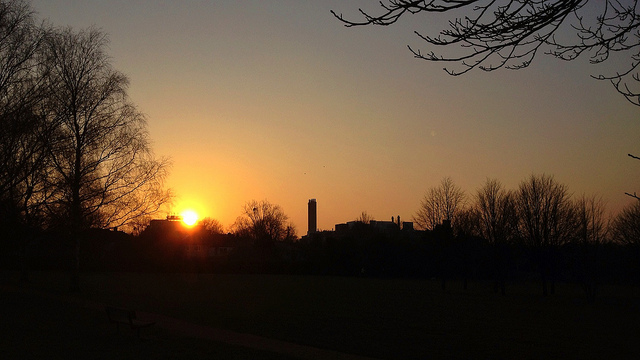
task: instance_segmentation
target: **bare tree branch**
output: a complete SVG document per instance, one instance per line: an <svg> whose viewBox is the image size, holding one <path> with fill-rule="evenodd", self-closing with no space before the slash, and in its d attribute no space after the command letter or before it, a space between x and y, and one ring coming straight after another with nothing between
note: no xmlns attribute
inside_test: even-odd
<svg viewBox="0 0 640 360"><path fill-rule="evenodd" d="M636 192L633 193L633 194L626 192L625 191L625 195L629 196L635 199L640 201L640 196L636 195ZM630 154L627 155L633 159L640 160L640 157Z"/></svg>
<svg viewBox="0 0 640 360"><path fill-rule="evenodd" d="M640 76L637 71L640 64L640 17L637 0L464 0L457 1L437 0L410 1L406 0L386 0L379 3L381 10L379 14L359 9L362 20L350 20L332 10L333 15L347 27L373 25L390 26L405 16L419 14L456 14L446 28L440 29L436 35L427 35L415 30L416 36L434 48L452 50L448 55L433 50L423 51L409 45L409 49L416 58L434 62L443 62L450 64L443 70L452 75L460 75L477 68L487 72L502 68L519 69L527 67L544 46L545 53L564 60L571 61L587 53L591 64L600 64L610 59L612 54L619 53L627 59L627 66L613 74L592 76L596 79L610 81L616 90L633 104L640 105ZM575 39L566 39L566 29L576 34Z"/></svg>

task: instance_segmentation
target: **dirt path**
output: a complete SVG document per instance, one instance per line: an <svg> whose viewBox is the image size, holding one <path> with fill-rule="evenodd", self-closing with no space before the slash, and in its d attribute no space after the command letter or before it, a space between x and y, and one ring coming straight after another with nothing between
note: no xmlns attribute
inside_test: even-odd
<svg viewBox="0 0 640 360"><path fill-rule="evenodd" d="M367 360L374 360L373 358L343 353L331 350L323 349L270 338L200 325L160 314L143 312L138 312L139 319L155 321L157 326L170 331L178 333L184 336L203 339L265 351L271 352L294 358L303 359ZM104 312L105 304L76 297L70 294L54 294L30 288L22 288L4 283L1 287L2 291L27 293L45 299L60 301L87 309Z"/></svg>

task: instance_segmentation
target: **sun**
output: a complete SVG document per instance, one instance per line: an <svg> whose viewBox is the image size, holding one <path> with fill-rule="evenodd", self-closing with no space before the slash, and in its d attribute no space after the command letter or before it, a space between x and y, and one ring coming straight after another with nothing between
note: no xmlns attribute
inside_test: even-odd
<svg viewBox="0 0 640 360"><path fill-rule="evenodd" d="M191 210L186 210L182 212L181 217L182 215L182 220L185 224L189 226L192 226L197 222L198 218L198 214Z"/></svg>

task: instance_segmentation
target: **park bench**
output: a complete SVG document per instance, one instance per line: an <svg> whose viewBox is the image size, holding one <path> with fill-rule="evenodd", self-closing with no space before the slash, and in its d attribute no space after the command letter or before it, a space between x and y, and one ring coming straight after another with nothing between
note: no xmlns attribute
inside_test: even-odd
<svg viewBox="0 0 640 360"><path fill-rule="evenodd" d="M135 311L127 309L114 307L110 306L106 306L105 309L110 322L116 324L119 333L120 324L128 325L132 330L136 330L138 338L140 338L140 329L145 327L149 327L155 324L155 322L149 321L144 321L137 319Z"/></svg>

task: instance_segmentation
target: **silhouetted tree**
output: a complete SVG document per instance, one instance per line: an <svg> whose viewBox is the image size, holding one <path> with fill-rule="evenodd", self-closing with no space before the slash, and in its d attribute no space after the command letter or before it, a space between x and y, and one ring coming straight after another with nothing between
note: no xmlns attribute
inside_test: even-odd
<svg viewBox="0 0 640 360"><path fill-rule="evenodd" d="M464 191L458 186L453 181L450 177L445 177L438 187L433 187L427 191L422 200L418 212L414 215L413 220L419 228L427 230L433 230L436 226L441 224L445 221L448 221L452 227L455 227L457 216L464 206L466 197Z"/></svg>
<svg viewBox="0 0 640 360"><path fill-rule="evenodd" d="M640 246L640 202L633 202L625 207L615 218L612 225L613 237L614 240L619 243L634 246Z"/></svg>
<svg viewBox="0 0 640 360"><path fill-rule="evenodd" d="M504 188L498 180L494 179L487 179L484 185L477 190L475 207L479 215L479 231L482 237L492 244L499 243L505 243L513 238L517 229L516 224L517 219L514 198L514 194Z"/></svg>
<svg viewBox="0 0 640 360"><path fill-rule="evenodd" d="M44 119L33 113L43 100L43 95L41 57L38 56L46 31L45 27L36 25L34 14L27 2L17 0L0 1L0 204L0 222L7 231L3 231L5 238L12 234L22 248L22 270L20 280L25 282L28 278L27 255L27 246L42 226L43 212L43 195L46 161L45 140L50 129Z"/></svg>
<svg viewBox="0 0 640 360"><path fill-rule="evenodd" d="M368 224L373 220L374 220L373 216L372 216L365 211L363 211L360 216L356 219L356 221L364 224Z"/></svg>
<svg viewBox="0 0 640 360"><path fill-rule="evenodd" d="M636 192L632 193L625 192L626 195L636 199L636 200L640 200L640 196L638 196ZM636 160L640 160L640 157L634 156L636 155L628 154L628 156Z"/></svg>
<svg viewBox="0 0 640 360"><path fill-rule="evenodd" d="M494 179L487 179L484 185L477 190L476 197L475 207L479 220L478 227L480 236L486 240L492 248L494 272L495 290L500 289L502 295L505 295L505 290L507 274L509 265L508 244L514 239L517 229L517 216L514 195L512 192L506 190L498 180Z"/></svg>
<svg viewBox="0 0 640 360"><path fill-rule="evenodd" d="M518 212L519 226L519 237L530 252L533 261L540 271L543 291L543 295L553 294L555 290L555 282L557 275L557 251L559 246L569 241L574 232L573 209L567 187L555 181L553 177L545 175L538 176L534 175L520 184L516 194L516 208Z"/></svg>
<svg viewBox="0 0 640 360"><path fill-rule="evenodd" d="M360 9L363 20L348 20L332 11L334 15L347 26L380 25L385 26L392 25L405 16L427 13L436 14L441 17L452 14L448 27L438 31L438 35L428 35L415 31L417 36L431 46L450 49L451 53L445 54L408 47L415 57L423 60L458 64L458 68L444 68L449 74L456 75L465 73L475 68L490 71L501 68L520 69L528 66L542 48L546 53L564 60L573 60L586 53L591 63L596 64L610 61L623 68L610 75L600 75L597 79L610 81L620 93L635 105L640 105L640 87L628 84L640 80L637 69L640 62L640 16L637 0L622 1L616 0L462 0L458 1L440 0L381 0L379 13Z"/></svg>
<svg viewBox="0 0 640 360"><path fill-rule="evenodd" d="M131 234L135 236L139 236L146 228L148 228L151 222L152 218L151 216L142 216L132 219L128 224L128 229L130 230Z"/></svg>
<svg viewBox="0 0 640 360"><path fill-rule="evenodd" d="M221 234L225 233L224 232L224 228L222 224L217 220L210 217L206 217L199 222L202 227L207 231L210 233Z"/></svg>
<svg viewBox="0 0 640 360"><path fill-rule="evenodd" d="M454 264L450 260L454 257L453 250L454 230L457 223L458 217L462 210L465 203L465 194L463 190L456 185L450 177L445 177L441 182L439 186L430 188L421 201L421 205L413 220L417 227L424 230L431 230L433 231L438 250L440 254L438 260L442 289L446 290L446 279L453 273L457 271Z"/></svg>
<svg viewBox="0 0 640 360"><path fill-rule="evenodd" d="M113 69L109 58L105 51L108 43L106 35L93 28L76 32L68 27L52 32L47 38L43 53L46 59L47 72L45 77L48 98L43 107L43 115L57 126L48 136L48 150L52 165L49 170L52 177L51 210L68 229L75 246L75 253L71 289L78 290L80 232L90 227L113 227L126 225L133 219L155 213L170 198L170 194L162 188L168 166L167 161L154 159L149 143L145 118L128 99L127 92L128 80L125 75Z"/></svg>
<svg viewBox="0 0 640 360"><path fill-rule="evenodd" d="M4 194L11 188L21 182L40 166L43 144L40 137L43 131L43 122L32 113L42 98L41 78L38 53L45 31L36 25L33 13L29 6L23 1L0 1L0 169L0 195Z"/></svg>
<svg viewBox="0 0 640 360"><path fill-rule="evenodd" d="M458 212L455 229L453 229L455 234L454 245L455 254L453 254L458 261L456 272L462 277L463 283L463 289L467 291L469 279L473 276L473 271L476 267L480 255L478 250L479 240L479 215L476 209L472 207L465 207Z"/></svg>
<svg viewBox="0 0 640 360"><path fill-rule="evenodd" d="M268 246L277 241L294 241L296 238L296 231L294 225L288 221L288 217L283 211L279 205L272 204L266 200L260 201L253 200L246 203L243 207L242 213L236 220L232 227L234 234L252 239L256 245L260 245Z"/></svg>
<svg viewBox="0 0 640 360"><path fill-rule="evenodd" d="M29 6L23 1L0 1L0 167L0 197L10 191L15 193L15 187L32 174L41 163L43 144L41 136L43 132L43 121L32 113L42 98L41 93L38 53L45 31L35 25L34 15Z"/></svg>
<svg viewBox="0 0 640 360"><path fill-rule="evenodd" d="M606 208L603 200L594 196L590 197L584 195L574 202L575 225L574 240L579 250L577 262L579 279L589 301L594 301L598 285L599 267L600 260L599 258L600 248L607 240L609 229L609 225L605 215Z"/></svg>
<svg viewBox="0 0 640 360"><path fill-rule="evenodd" d="M455 235L460 236L480 236L479 221L479 214L474 207L469 207L465 206L458 212L456 224Z"/></svg>
<svg viewBox="0 0 640 360"><path fill-rule="evenodd" d="M637 282L640 275L640 201L633 201L622 210L614 219L611 226L612 236L612 240L616 243L625 246L625 251L629 257L629 264L632 272L636 277Z"/></svg>

